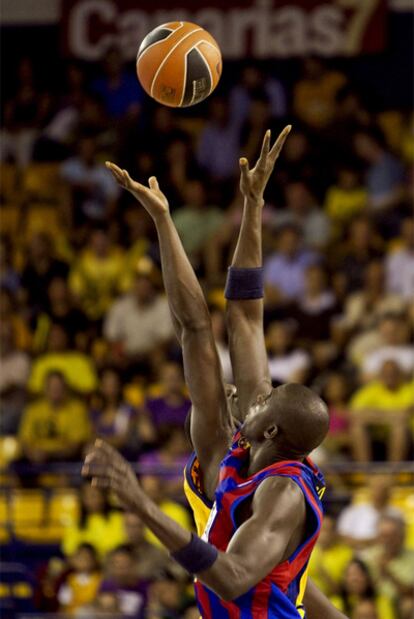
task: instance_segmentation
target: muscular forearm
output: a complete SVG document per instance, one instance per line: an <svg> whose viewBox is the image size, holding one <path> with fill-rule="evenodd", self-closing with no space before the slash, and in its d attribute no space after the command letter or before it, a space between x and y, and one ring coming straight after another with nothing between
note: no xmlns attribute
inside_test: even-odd
<svg viewBox="0 0 414 619"><path fill-rule="evenodd" d="M232 266L242 268L250 268L262 266L262 216L263 198L246 198L244 202L243 217L238 240L232 262Z"/></svg>
<svg viewBox="0 0 414 619"><path fill-rule="evenodd" d="M190 263L183 249L182 244L169 213L164 213L157 217L155 221L159 242L164 283L170 308L174 318L181 328L200 329L210 324L207 305L201 288Z"/></svg>

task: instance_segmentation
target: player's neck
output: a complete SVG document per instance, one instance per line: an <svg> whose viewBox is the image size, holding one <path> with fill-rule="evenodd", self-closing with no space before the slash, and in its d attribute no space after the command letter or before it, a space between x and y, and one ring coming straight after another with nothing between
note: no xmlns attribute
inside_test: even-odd
<svg viewBox="0 0 414 619"><path fill-rule="evenodd" d="M275 443L269 441L269 442L258 443L255 445L251 445L249 452L249 456L248 477L260 471L269 466L276 463L288 460L296 460L302 462L306 457L304 454L294 453L290 450L285 450Z"/></svg>

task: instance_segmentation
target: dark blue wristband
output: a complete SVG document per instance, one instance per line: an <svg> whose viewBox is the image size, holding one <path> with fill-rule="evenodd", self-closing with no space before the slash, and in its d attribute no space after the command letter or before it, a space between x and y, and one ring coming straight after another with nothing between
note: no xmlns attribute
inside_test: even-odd
<svg viewBox="0 0 414 619"><path fill-rule="evenodd" d="M171 554L172 558L176 560L182 567L192 574L196 574L206 570L211 567L216 560L218 555L218 550L210 544L205 542L193 533L191 540L186 546Z"/></svg>
<svg viewBox="0 0 414 619"><path fill-rule="evenodd" d="M228 270L225 291L225 297L229 300L240 300L259 299L264 297L264 271L263 267L251 268L240 268L230 267Z"/></svg>

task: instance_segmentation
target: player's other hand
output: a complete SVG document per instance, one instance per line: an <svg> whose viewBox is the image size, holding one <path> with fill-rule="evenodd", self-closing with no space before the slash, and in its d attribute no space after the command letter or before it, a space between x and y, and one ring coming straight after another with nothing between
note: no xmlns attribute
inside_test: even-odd
<svg viewBox="0 0 414 619"><path fill-rule="evenodd" d="M264 136L263 144L260 155L254 167L250 171L248 162L246 158L241 158L239 161L241 174L240 181L240 188L242 193L245 198L262 202L265 188L273 170L275 163L278 158L284 143L291 129L291 125L287 125L280 134L273 146L270 149L271 133L269 129Z"/></svg>
<svg viewBox="0 0 414 619"><path fill-rule="evenodd" d="M119 185L130 192L142 205L153 219L158 216L169 212L169 205L167 199L160 189L156 177L153 176L149 178L149 187L144 186L131 178L127 170L120 168L112 162L107 161L106 166L111 172Z"/></svg>
<svg viewBox="0 0 414 619"><path fill-rule="evenodd" d="M92 486L103 488L110 490L116 495L122 507L127 510L133 510L136 506L141 504L144 496L144 493L140 485L133 469L129 463L122 457L120 453L101 439L97 439L92 449L86 456L82 470L82 476L90 478Z"/></svg>

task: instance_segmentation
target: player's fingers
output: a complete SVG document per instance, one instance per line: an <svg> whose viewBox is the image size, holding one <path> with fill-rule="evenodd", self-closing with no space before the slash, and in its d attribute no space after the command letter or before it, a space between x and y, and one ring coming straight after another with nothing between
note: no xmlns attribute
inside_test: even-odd
<svg viewBox="0 0 414 619"><path fill-rule="evenodd" d="M89 476L110 477L110 468L107 464L99 462L93 462L88 464L84 464L81 471L82 476Z"/></svg>
<svg viewBox="0 0 414 619"><path fill-rule="evenodd" d="M111 483L109 478L97 477L93 477L91 481L91 486L98 488L107 489L111 487Z"/></svg>
<svg viewBox="0 0 414 619"><path fill-rule="evenodd" d="M105 163L106 166L111 172L117 181L121 184L123 183L123 173L121 169L115 164L111 162L107 161Z"/></svg>
<svg viewBox="0 0 414 619"><path fill-rule="evenodd" d="M264 137L263 141L260 155L257 164L259 167L265 165L267 157L269 153L271 136L271 131L267 130Z"/></svg>
<svg viewBox="0 0 414 619"><path fill-rule="evenodd" d="M159 190L159 185L156 177L155 176L151 176L149 179L149 185L150 189L155 190Z"/></svg>
<svg viewBox="0 0 414 619"><path fill-rule="evenodd" d="M292 129L292 125L287 125L283 130L278 137L269 154L272 161L273 162L276 160L280 153L286 139Z"/></svg>
<svg viewBox="0 0 414 619"><path fill-rule="evenodd" d="M103 440L98 437L95 441L95 449L99 452L110 461L112 465L123 462L123 458L122 457L117 450Z"/></svg>
<svg viewBox="0 0 414 619"><path fill-rule="evenodd" d="M249 171L249 164L247 159L243 157L241 159L240 157L239 163L241 174L242 179L247 179L247 178Z"/></svg>

